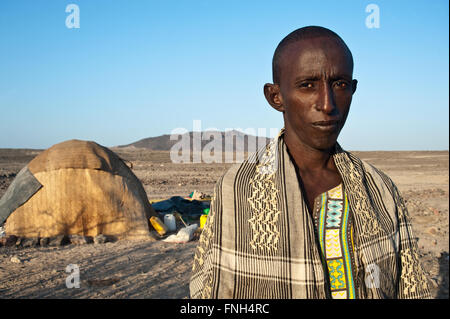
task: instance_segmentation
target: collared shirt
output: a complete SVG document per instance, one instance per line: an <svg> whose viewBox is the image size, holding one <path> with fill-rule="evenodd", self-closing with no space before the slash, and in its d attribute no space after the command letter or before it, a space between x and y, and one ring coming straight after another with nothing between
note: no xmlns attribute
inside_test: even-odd
<svg viewBox="0 0 450 319"><path fill-rule="evenodd" d="M320 250L325 272L328 274L330 291L333 299L355 299L354 268L354 255L353 232L351 213L346 194L341 184L334 188L317 196L314 202L314 219L316 232L320 246Z"/></svg>

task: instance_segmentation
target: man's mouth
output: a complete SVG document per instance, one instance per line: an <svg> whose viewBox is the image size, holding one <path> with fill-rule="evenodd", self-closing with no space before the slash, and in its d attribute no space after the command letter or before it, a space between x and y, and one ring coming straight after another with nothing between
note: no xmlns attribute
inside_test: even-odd
<svg viewBox="0 0 450 319"><path fill-rule="evenodd" d="M312 123L313 126L319 129L328 131L329 130L334 130L338 127L339 123L339 121L337 120L331 120L327 121L317 121Z"/></svg>

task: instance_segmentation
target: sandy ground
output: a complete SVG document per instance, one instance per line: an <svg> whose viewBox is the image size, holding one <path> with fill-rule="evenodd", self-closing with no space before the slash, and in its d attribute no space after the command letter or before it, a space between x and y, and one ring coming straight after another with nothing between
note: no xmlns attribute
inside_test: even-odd
<svg viewBox="0 0 450 319"><path fill-rule="evenodd" d="M76 246L21 248L0 247L0 298L189 298L189 280L196 241L185 244L172 244L159 241L121 241L112 243ZM449 198L448 194L449 176L449 153L445 152L354 152L359 156L386 172L396 183L407 202L415 234L418 239L421 261L430 278L432 293L435 298L449 298ZM195 189L211 195L216 181L232 164L171 164L168 152L162 152L126 149L116 150L121 157L133 162L133 171L142 182L150 199L162 199L175 195L186 196ZM0 149L0 195L1 197L20 169L28 163L40 151ZM66 267L71 264L79 267L80 288L66 288L66 279L75 272L66 272Z"/></svg>

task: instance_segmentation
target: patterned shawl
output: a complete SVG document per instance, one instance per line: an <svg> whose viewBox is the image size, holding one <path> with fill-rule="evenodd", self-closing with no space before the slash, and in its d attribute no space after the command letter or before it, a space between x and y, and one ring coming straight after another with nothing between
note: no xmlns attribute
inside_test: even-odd
<svg viewBox="0 0 450 319"><path fill-rule="evenodd" d="M298 182L294 166L288 154L282 130L277 137L242 164L233 166L216 184L210 212L195 253L190 288L191 298L330 298L328 275L322 263L312 218L309 213ZM397 188L389 177L374 167L342 149L338 144L333 158L344 183L353 216L355 253L355 288L356 298L431 298L427 279L418 257L416 240L412 233L407 209Z"/></svg>

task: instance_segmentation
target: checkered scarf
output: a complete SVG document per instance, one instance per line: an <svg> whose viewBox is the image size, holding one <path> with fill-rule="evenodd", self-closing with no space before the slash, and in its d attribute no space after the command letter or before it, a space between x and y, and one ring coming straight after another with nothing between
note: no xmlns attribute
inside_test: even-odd
<svg viewBox="0 0 450 319"><path fill-rule="evenodd" d="M287 152L282 130L277 138L243 163L232 167L216 184L211 210L195 253L190 288L191 298L331 298L326 271L322 263L312 218L309 213L298 182L294 166ZM356 298L430 298L427 279L418 258L416 242L412 233L407 210L398 190L390 178L374 167L342 149L338 144L333 157L344 184L353 216L354 229L355 279Z"/></svg>

